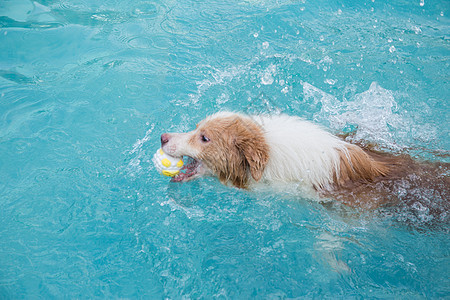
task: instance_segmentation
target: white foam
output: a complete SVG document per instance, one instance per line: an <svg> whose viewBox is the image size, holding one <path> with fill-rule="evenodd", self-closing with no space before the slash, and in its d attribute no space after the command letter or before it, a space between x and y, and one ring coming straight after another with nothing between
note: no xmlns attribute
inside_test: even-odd
<svg viewBox="0 0 450 300"><path fill-rule="evenodd" d="M423 128L413 124L412 120L406 115L398 113L399 109L393 92L383 88L375 82L372 83L367 91L356 95L349 100L340 101L332 95L326 93L308 83L303 82L303 91L305 99L312 100L314 104L321 103L322 105L321 110L313 116L316 120L327 125L336 131L341 132L347 128L353 128L358 130L349 139L359 142L367 142L376 143L381 148L385 148L395 151L400 151L406 148L404 139L407 134L414 133L418 137L422 135ZM427 127L427 135L432 134ZM414 132L409 128L415 127Z"/></svg>

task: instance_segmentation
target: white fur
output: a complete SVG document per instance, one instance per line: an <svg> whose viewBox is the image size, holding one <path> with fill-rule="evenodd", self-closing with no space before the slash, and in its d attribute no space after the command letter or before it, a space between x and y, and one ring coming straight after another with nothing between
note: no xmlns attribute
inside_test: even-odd
<svg viewBox="0 0 450 300"><path fill-rule="evenodd" d="M348 154L348 144L317 125L297 117L286 115L275 115L271 116L265 115L250 116L231 112L219 112L208 117L198 124L200 126L221 118L228 118L234 116L254 122L261 127L267 144L269 148L269 158L260 181L272 183L299 183L305 188L312 190L331 190L336 176L340 175L340 153ZM192 147L188 142L189 138L196 134L196 130L191 132L171 134L171 141L163 147L168 154L177 157L186 155L196 158L199 154L199 150ZM200 165L198 176L211 173L206 166ZM254 186L255 182L252 178L250 183Z"/></svg>
<svg viewBox="0 0 450 300"><path fill-rule="evenodd" d="M345 153L347 150L345 146L346 143L314 124L296 117L285 115L280 115L276 116L263 116L253 117L254 120L264 128L265 137L270 149L269 161L263 176L263 180L274 181L296 181L301 182L308 186L324 189L330 189L333 182L333 174L339 174L340 164L340 158L337 150L339 149Z"/></svg>
<svg viewBox="0 0 450 300"><path fill-rule="evenodd" d="M274 115L270 116L266 115L252 116L229 112L220 112L206 118L205 121L237 115L242 118L247 118L252 120L261 126L270 149L269 160L262 177L262 181L277 182L301 182L305 187L320 189L331 189L333 182L333 174L339 174L340 164L340 159L338 150L347 153L346 143L323 129L319 126L295 116L283 115Z"/></svg>

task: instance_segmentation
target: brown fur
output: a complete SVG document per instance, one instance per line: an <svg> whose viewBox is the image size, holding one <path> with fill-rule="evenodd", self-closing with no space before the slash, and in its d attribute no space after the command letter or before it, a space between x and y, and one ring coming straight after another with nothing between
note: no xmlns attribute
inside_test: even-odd
<svg viewBox="0 0 450 300"><path fill-rule="evenodd" d="M339 150L340 162L340 170L339 174L334 174L334 180L338 187L346 184L345 183L349 181L356 182L372 182L377 176L386 176L389 172L389 168L386 163L373 159L370 155L357 146L349 144L346 152Z"/></svg>
<svg viewBox="0 0 450 300"><path fill-rule="evenodd" d="M332 190L317 190L322 197L335 199L348 205L364 208L375 208L385 204L423 207L430 210L431 214L446 220L449 209L449 203L450 180L448 175L450 170L449 163L424 163L418 162L405 155L396 156L391 154L382 153L351 144L346 144L346 151L338 150L340 162L339 170L333 175L334 185ZM252 177L257 182L262 176L269 159L269 146L265 139L263 129L256 123L244 117L238 116L225 117L206 120L197 125L197 129L188 141L190 147L198 152L198 158L219 178L222 183L231 184L239 188L247 188ZM203 141L202 136L208 137L208 142Z"/></svg>
<svg viewBox="0 0 450 300"><path fill-rule="evenodd" d="M450 188L449 176L444 174L449 171L449 164L441 163L418 163L406 155L398 156L362 148L358 145L348 144L347 151L339 150L340 162L339 174L334 174L335 189L328 191L319 191L320 195L340 201L348 205L371 209L382 205L403 203L417 201L417 192L433 190L438 199L447 199ZM192 137L189 142L192 147L199 149L199 157L217 176L222 183L229 183L238 188L247 188L251 177L256 181L260 181L269 158L269 146L265 140L262 128L250 120L234 116L232 117L210 120L199 124L197 129L198 135ZM200 142L201 135L205 135L211 140L206 145ZM448 200L437 209L445 212L448 208ZM407 187L405 191L405 183Z"/></svg>
<svg viewBox="0 0 450 300"><path fill-rule="evenodd" d="M322 196L333 198L348 205L371 209L384 205L404 205L411 206L415 203L431 209L433 215L445 214L449 209L449 203L450 179L448 175L450 164L438 162L417 162L407 155L394 155L386 153L382 153L367 149L362 149L355 145L350 145L358 150L350 155L351 165L344 154L341 158L341 176L336 185L336 189L330 192L321 192ZM358 164L363 159L362 166ZM430 199L439 199L434 201Z"/></svg>
<svg viewBox="0 0 450 300"><path fill-rule="evenodd" d="M221 182L226 183L230 183L239 188L245 188L248 186L250 175L257 181L261 179L265 167L269 158L269 148L266 142L261 128L255 123L239 117L231 117L227 118L210 120L199 125L198 129L199 135L205 135L211 140L206 145L200 145L201 149L199 157L218 177ZM199 143L197 138L193 137L189 142L194 146Z"/></svg>

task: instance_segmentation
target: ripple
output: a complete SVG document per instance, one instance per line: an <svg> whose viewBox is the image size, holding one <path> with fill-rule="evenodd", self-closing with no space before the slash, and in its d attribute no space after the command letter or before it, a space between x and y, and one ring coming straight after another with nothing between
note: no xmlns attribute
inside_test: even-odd
<svg viewBox="0 0 450 300"><path fill-rule="evenodd" d="M146 37L140 36L136 36L128 39L127 43L130 48L142 49L146 49L151 48L153 44L151 39Z"/></svg>
<svg viewBox="0 0 450 300"><path fill-rule="evenodd" d="M27 139L15 139L11 141L12 145L15 151L15 153L20 154L25 152L31 145L30 141Z"/></svg>
<svg viewBox="0 0 450 300"><path fill-rule="evenodd" d="M127 97L135 98L139 98L143 95L144 91L142 88L143 82L131 81L133 82L126 82L124 88L125 86L125 93L123 93L127 95Z"/></svg>
<svg viewBox="0 0 450 300"><path fill-rule="evenodd" d="M50 169L46 169L42 168L35 171L34 180L39 183L43 182L47 182L54 172Z"/></svg>
<svg viewBox="0 0 450 300"><path fill-rule="evenodd" d="M130 48L135 49L150 49L150 48L162 50L167 50L171 48L174 44L170 38L163 35L136 35L132 36L120 35L119 40L122 42L127 44Z"/></svg>
<svg viewBox="0 0 450 300"><path fill-rule="evenodd" d="M172 34L183 35L189 34L192 30L193 27L192 24L185 20L181 18L167 18L162 21L160 25L161 29L168 33Z"/></svg>
<svg viewBox="0 0 450 300"><path fill-rule="evenodd" d="M171 40L170 38L163 36L152 36L152 44L155 48L163 50L166 50L172 47L174 44Z"/></svg>
<svg viewBox="0 0 450 300"><path fill-rule="evenodd" d="M44 298L58 297L147 298L210 298L221 295L228 298L310 298L337 293L342 299L351 295L424 295L435 297L446 295L445 274L448 235L416 234L392 225L399 215L413 222L429 222L429 210L419 202L387 219L373 220L368 213L361 221L353 210L311 203L290 191L279 194L266 190L260 192L233 190L208 177L181 185L170 185L167 178L157 175L151 162L160 132L173 129L188 130L194 121L215 110L282 111L313 119L337 129L339 120L346 126L409 145L411 137L421 146L430 141L448 140L445 129L446 45L444 21L423 23L428 11L417 15L395 13L396 4L376 4L344 7L339 3L260 0L232 2L128 1L63 1L13 0L0 3L16 6L15 14L5 14L0 26L18 26L0 31L3 53L0 80L0 193L2 197L0 256L2 271L0 293L8 298L31 298L38 293ZM432 200L437 199L431 193L404 188L406 192ZM373 17L379 19L377 31L365 23ZM383 15L364 14L372 6ZM67 27L47 30L53 24L63 24ZM400 24L388 18L411 19ZM304 5L309 13L298 15ZM396 52L389 54L389 46L395 46ZM381 86L370 86L372 81L379 81ZM365 67L350 71L358 63ZM340 9L339 17L329 16ZM427 1L423 9L432 8ZM434 25L440 26L433 35ZM400 91L411 96L399 96Z"/></svg>
<svg viewBox="0 0 450 300"><path fill-rule="evenodd" d="M39 131L39 137L47 141L55 142L59 142L68 140L70 137L66 132L60 129L51 127L46 127Z"/></svg>

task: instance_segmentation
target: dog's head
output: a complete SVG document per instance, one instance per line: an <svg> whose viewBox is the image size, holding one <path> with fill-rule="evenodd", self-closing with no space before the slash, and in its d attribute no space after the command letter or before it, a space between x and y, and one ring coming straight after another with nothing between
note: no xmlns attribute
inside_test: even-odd
<svg viewBox="0 0 450 300"><path fill-rule="evenodd" d="M176 157L188 156L192 159L192 163L186 165L180 174L173 178L173 181L186 181L204 174L211 174L216 176L224 183L230 183L239 188L246 188L251 177L256 181L260 180L269 157L269 148L265 140L262 128L248 117L232 113L223 112L211 116L200 122L195 130L187 133L166 133L161 136L161 142L163 150L170 155Z"/></svg>

